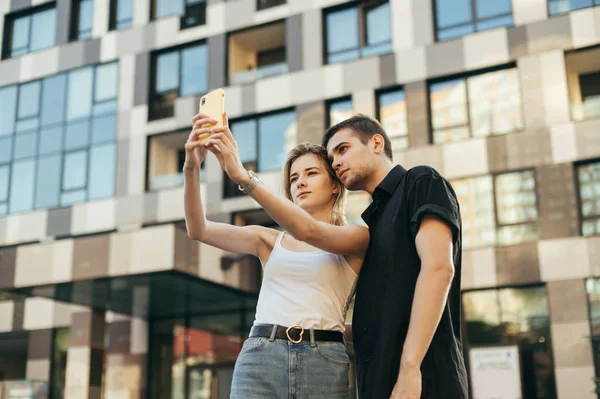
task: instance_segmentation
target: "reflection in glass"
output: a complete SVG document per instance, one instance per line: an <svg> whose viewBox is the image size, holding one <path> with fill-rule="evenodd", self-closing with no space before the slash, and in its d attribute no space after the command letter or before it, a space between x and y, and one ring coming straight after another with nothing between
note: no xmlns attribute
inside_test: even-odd
<svg viewBox="0 0 600 399"><path fill-rule="evenodd" d="M500 224L512 224L528 222L537 220L537 214L534 171L529 170L528 171L507 173L496 176L495 181L495 193L498 213L497 217Z"/></svg>
<svg viewBox="0 0 600 399"><path fill-rule="evenodd" d="M286 153L285 149L286 143L286 138L291 134L290 131L296 128L296 114L292 110L291 112L285 112L259 118L259 135L258 139L259 145L258 171L262 171L277 170L282 168L285 162Z"/></svg>
<svg viewBox="0 0 600 399"><path fill-rule="evenodd" d="M42 126L45 126L64 121L65 113L66 91L65 93L67 78L65 74L61 74L44 79L42 91L42 111L41 116L42 122Z"/></svg>
<svg viewBox="0 0 600 399"><path fill-rule="evenodd" d="M0 136L13 134L12 133L15 127L15 119L17 107L17 85L0 88L0 108L3 112L0 112Z"/></svg>
<svg viewBox="0 0 600 399"><path fill-rule="evenodd" d="M89 128L90 122L87 118L83 120L81 120L69 123L66 127L65 142L65 150L69 150L78 149L85 147L89 144Z"/></svg>
<svg viewBox="0 0 600 399"><path fill-rule="evenodd" d="M366 44L371 45L391 41L390 33L391 31L390 18L390 5L388 1L384 3L366 11Z"/></svg>
<svg viewBox="0 0 600 399"><path fill-rule="evenodd" d="M14 159L21 159L31 157L36 154L37 146L37 132L32 133L21 134L16 136L15 137L14 151L13 155Z"/></svg>
<svg viewBox="0 0 600 399"><path fill-rule="evenodd" d="M128 28L132 26L133 12L133 0L116 0L117 5L116 14L116 18L115 29L124 29Z"/></svg>
<svg viewBox="0 0 600 399"><path fill-rule="evenodd" d="M86 197L86 193L85 189L80 189L75 191L63 192L61 195L61 205L63 206L67 206L76 203L85 201Z"/></svg>
<svg viewBox="0 0 600 399"><path fill-rule="evenodd" d="M56 31L56 9L52 9L34 14L32 18L30 51L34 51L49 48L55 45Z"/></svg>
<svg viewBox="0 0 600 399"><path fill-rule="evenodd" d="M13 31L11 47L11 56L15 56L23 54L29 52L29 36L31 20L31 16L25 16L14 20L12 29Z"/></svg>
<svg viewBox="0 0 600 399"><path fill-rule="evenodd" d="M90 151L90 175L88 184L89 200L111 197L114 193L116 158L116 152L114 143L105 146L93 147Z"/></svg>
<svg viewBox="0 0 600 399"><path fill-rule="evenodd" d="M156 91L160 93L171 90L175 90L179 88L179 52L171 52L164 54L158 55L156 62L157 67L156 74Z"/></svg>
<svg viewBox="0 0 600 399"><path fill-rule="evenodd" d="M106 142L110 141L114 141L116 137L116 114L110 114L106 116L98 117L94 118L92 122L92 145Z"/></svg>
<svg viewBox="0 0 600 399"><path fill-rule="evenodd" d="M494 206L494 202L491 176L481 176L473 178L454 180L451 183L456 193L460 205L463 233L463 246L466 248L473 248L494 245L496 241L496 232Z"/></svg>
<svg viewBox="0 0 600 399"><path fill-rule="evenodd" d="M433 140L435 144L460 140L468 137L469 133L468 126L466 83L464 79L458 79L430 84L430 97L433 131Z"/></svg>
<svg viewBox="0 0 600 399"><path fill-rule="evenodd" d="M206 91L208 86L208 53L206 44L181 50L181 58L182 66L180 95L184 96L192 94L198 94Z"/></svg>
<svg viewBox="0 0 600 399"><path fill-rule="evenodd" d="M600 5L600 0L549 0L549 15L554 16L576 10L594 6L595 5Z"/></svg>
<svg viewBox="0 0 600 399"><path fill-rule="evenodd" d="M379 119L391 141L393 150L401 150L408 147L408 130L407 121L406 98L403 90L397 90L389 92L383 93L379 95Z"/></svg>
<svg viewBox="0 0 600 399"><path fill-rule="evenodd" d="M82 188L85 186L87 174L87 151L79 151L66 154L65 157L63 175L63 190L70 190Z"/></svg>
<svg viewBox="0 0 600 399"><path fill-rule="evenodd" d="M59 206L60 183L62 156L58 154L45 157L40 157L38 161L36 185L36 197L35 206L39 208L47 208Z"/></svg>
<svg viewBox="0 0 600 399"><path fill-rule="evenodd" d="M496 0L491 2L486 0L476 0L477 16L479 18L486 18L493 17L498 15L511 13L512 9L511 0Z"/></svg>
<svg viewBox="0 0 600 399"><path fill-rule="evenodd" d="M0 203L2 202L6 202L8 198L8 194L9 176L10 169L9 165L4 165L0 166Z"/></svg>
<svg viewBox="0 0 600 399"><path fill-rule="evenodd" d="M10 191L10 212L17 212L28 211L33 208L34 182L35 164L35 160L28 160L24 161L14 162L12 166L12 171Z"/></svg>
<svg viewBox="0 0 600 399"><path fill-rule="evenodd" d="M87 117L91 112L92 106L93 73L93 68L89 67L85 67L71 72L69 73L68 94L68 104L67 119L71 120L83 117Z"/></svg>
<svg viewBox="0 0 600 399"><path fill-rule="evenodd" d="M600 162L578 166L578 173L580 196L581 215L583 219L582 228L582 235L587 236L600 234Z"/></svg>
<svg viewBox="0 0 600 399"><path fill-rule="evenodd" d="M231 123L231 127L232 133L238 145L240 159L242 163L255 162L257 158L257 121L253 119L252 119Z"/></svg>
<svg viewBox="0 0 600 399"><path fill-rule="evenodd" d="M340 122L353 116L353 105L351 99L343 99L345 100L340 100L329 103L329 108L328 106L329 114L329 121L330 127Z"/></svg>
<svg viewBox="0 0 600 399"><path fill-rule="evenodd" d="M95 102L101 102L113 99L117 97L118 75L118 64L115 62L96 67L95 88Z"/></svg>
<svg viewBox="0 0 600 399"><path fill-rule="evenodd" d="M8 137L0 138L0 164L2 164L8 162L12 160L13 140L13 139L12 135Z"/></svg>
<svg viewBox="0 0 600 399"><path fill-rule="evenodd" d="M41 85L39 81L36 81L21 85L19 89L18 119L25 119L29 117L35 116L39 114L39 108L40 100L39 102L40 91Z"/></svg>
<svg viewBox="0 0 600 399"><path fill-rule="evenodd" d="M60 152L62 150L63 130L63 125L59 125L59 126L42 129L40 132L39 145L39 154L48 154L56 152Z"/></svg>
<svg viewBox="0 0 600 399"><path fill-rule="evenodd" d="M327 25L329 29L327 29L327 48L329 54L355 49L359 47L358 18L358 11L355 7L348 9L331 13L327 15Z"/></svg>
<svg viewBox="0 0 600 399"><path fill-rule="evenodd" d="M513 25L512 9L511 0L488 1L484 0L436 0L436 16L437 34L438 40L447 40L457 38L476 31L480 31L497 27Z"/></svg>
<svg viewBox="0 0 600 399"><path fill-rule="evenodd" d="M79 6L78 33L75 39L83 40L92 38L93 9L93 0L79 0Z"/></svg>

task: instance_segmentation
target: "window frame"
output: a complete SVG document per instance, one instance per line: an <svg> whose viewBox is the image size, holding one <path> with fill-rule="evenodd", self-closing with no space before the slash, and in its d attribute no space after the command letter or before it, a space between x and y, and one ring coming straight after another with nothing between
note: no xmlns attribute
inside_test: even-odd
<svg viewBox="0 0 600 399"><path fill-rule="evenodd" d="M120 21L118 15L118 10L119 2L123 0L110 0L109 11L109 26L108 30L113 31L124 30L133 27L133 14L134 0L125 0L126 1L130 1L132 5L132 14L131 18L125 19ZM129 21L129 26L119 27L119 24L125 21Z"/></svg>
<svg viewBox="0 0 600 399"><path fill-rule="evenodd" d="M157 117L154 108L154 101L175 91L175 90L166 91L161 94L158 93L156 89L158 66L158 58L159 56L171 53L177 53L178 61L178 80L179 84L176 90L176 99L181 97L181 81L183 68L182 57L182 51L191 48L205 46L208 53L208 44L206 39L202 39L202 40L186 43L185 44L158 50L150 53L150 70L148 86L148 114L147 118L148 122L156 121L174 117L175 100L173 103L173 107L172 114L166 115L168 116ZM210 83L208 75L207 77L207 86L205 91L189 95L201 96L210 90Z"/></svg>
<svg viewBox="0 0 600 399"><path fill-rule="evenodd" d="M352 95L345 95L347 96L338 97L331 99L326 100L325 103L325 130L326 130L332 126L331 123L331 105L339 102L350 101L350 102L354 107Z"/></svg>
<svg viewBox="0 0 600 399"><path fill-rule="evenodd" d="M600 215L593 217L583 217L583 203L581 193L581 184L579 174L579 168L587 166L594 164L600 164L600 158L593 158L584 160L575 162L574 161L573 166L574 182L575 186L577 201L577 211L578 223L579 235L582 237L600 237L600 232L592 235L587 236L583 234L583 227L584 221L591 219L600 219ZM598 199L600 200L600 196Z"/></svg>
<svg viewBox="0 0 600 399"><path fill-rule="evenodd" d="M360 54L361 49L367 47L367 33L366 12L386 3L391 6L390 0L368 0L364 1L358 0L350 0L349 2L334 6L322 10L322 21L323 43L322 50L323 64L325 65L349 62L369 57L380 56L393 53L392 47L389 52L365 57ZM327 17L331 14L349 9L357 9L358 14L357 19L358 33L357 42L358 46L354 49L359 52L359 56L351 60L341 62L329 63L328 38L328 28ZM393 32L390 30L389 42L391 48L393 39ZM390 29L393 29L392 15L390 11ZM351 50L343 50L342 52L346 52ZM384 42L375 44L384 44ZM336 52L334 55L341 52Z"/></svg>
<svg viewBox="0 0 600 399"><path fill-rule="evenodd" d="M476 18L477 10L477 0L470 0L471 4L471 16L469 24L473 26L473 31L460 36L453 37L445 39L440 39L439 34L440 29L438 27L438 0L433 0L432 9L434 33L434 38L435 42L446 42L462 38L466 35L486 31L492 29L497 29L501 27L490 28L482 30L476 30L477 23L485 22L491 20L502 17L510 16L512 19L512 25L503 25L504 28L510 28L515 26L513 5L511 0L511 10L510 14L497 14L481 19ZM442 30L453 29L458 27L467 25L467 23L460 24L456 24L442 29Z"/></svg>
<svg viewBox="0 0 600 399"><path fill-rule="evenodd" d="M52 3L43 4L5 15L4 18L4 24L2 44L2 49L1 60L19 57L34 52L41 51L43 50L31 50L32 26L31 20L35 14L54 9L56 14L56 2L50 2ZM30 22L29 21L28 39L27 52L15 56L11 56L12 50L12 41L14 24L15 20L19 19L25 17L29 18ZM56 29L54 35L54 46L56 46Z"/></svg>
<svg viewBox="0 0 600 399"><path fill-rule="evenodd" d="M481 69L454 74L427 80L427 99L429 118L428 117L429 127L429 136L428 140L430 145L445 145L451 143L457 143L478 138L486 138L500 136L517 133L526 129L523 95L523 86L521 82L521 78L519 68L517 62L511 62ZM519 87L520 109L523 125L522 129L507 133L489 134L481 137L473 136L471 126L471 104L468 91L468 79L474 77L481 76L490 73L513 69L517 72L517 76L519 80ZM466 114L468 119L466 126L469 132L469 137L458 140L439 142L435 142L433 106L431 99L432 94L431 87L432 85L459 79L464 81L466 90L465 97ZM463 125L452 125L445 128L455 127Z"/></svg>
<svg viewBox="0 0 600 399"><path fill-rule="evenodd" d="M71 13L69 33L69 42L88 40L93 39L93 30L94 14L93 12L94 0L72 0L71 5ZM89 37L82 38L79 36L83 33L79 29L79 25L81 18L81 4L85 2L89 2L92 6L92 25L89 30Z"/></svg>

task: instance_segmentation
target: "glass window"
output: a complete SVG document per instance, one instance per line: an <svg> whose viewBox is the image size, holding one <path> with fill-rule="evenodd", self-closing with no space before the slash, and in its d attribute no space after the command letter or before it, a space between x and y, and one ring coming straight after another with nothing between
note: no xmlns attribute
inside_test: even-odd
<svg viewBox="0 0 600 399"><path fill-rule="evenodd" d="M154 19L158 19L174 15L184 15L184 0L153 0Z"/></svg>
<svg viewBox="0 0 600 399"><path fill-rule="evenodd" d="M0 136L12 134L15 128L15 122L17 106L17 94L18 86L7 86L9 87L0 88L0 109L3 109L0 113Z"/></svg>
<svg viewBox="0 0 600 399"><path fill-rule="evenodd" d="M437 36L438 40L447 40L457 38L476 31L481 31L498 27L513 25L512 9L511 0L499 0L495 1L479 0L436 0L436 14Z"/></svg>
<svg viewBox="0 0 600 399"><path fill-rule="evenodd" d="M548 0L549 14L552 16L554 16L570 12L576 10L595 6L596 5L600 5L600 0Z"/></svg>
<svg viewBox="0 0 600 399"><path fill-rule="evenodd" d="M455 180L451 182L461 206L461 214L463 225L463 244L465 248L483 247L497 244L504 245L533 241L538 238L539 233L534 171L529 170L521 172L511 172L495 176L482 176Z"/></svg>
<svg viewBox="0 0 600 399"><path fill-rule="evenodd" d="M126 29L132 26L133 16L133 0L111 0L109 30L115 30Z"/></svg>
<svg viewBox="0 0 600 399"><path fill-rule="evenodd" d="M71 40L84 40L92 38L93 13L93 0L74 0L73 5L73 16L71 28Z"/></svg>
<svg viewBox="0 0 600 399"><path fill-rule="evenodd" d="M332 126L340 122L353 116L353 107L352 100L349 98L329 102L328 106L328 110L329 126Z"/></svg>
<svg viewBox="0 0 600 399"><path fill-rule="evenodd" d="M8 197L0 200L0 208L5 209L2 213L27 211L36 208L54 207L85 200L110 196L114 194L115 147L117 119L116 110L118 63L113 63L81 68L23 84L0 89L0 105L9 111L0 113L0 166L6 177L3 182Z"/></svg>
<svg viewBox="0 0 600 399"><path fill-rule="evenodd" d="M579 87L581 91L581 98L582 104L580 105L581 109L581 116L577 118L578 120L590 118L596 118L600 117L600 72L595 72L593 73L579 75Z"/></svg>
<svg viewBox="0 0 600 399"><path fill-rule="evenodd" d="M259 150L258 171L280 170L284 165L286 156L286 143L295 143L296 115L294 111L279 113L263 117L259 119L259 137L258 135Z"/></svg>
<svg viewBox="0 0 600 399"><path fill-rule="evenodd" d="M59 154L39 158L37 168L36 191L36 208L48 208L57 207L59 204L61 170L62 162L62 156Z"/></svg>
<svg viewBox="0 0 600 399"><path fill-rule="evenodd" d="M3 165L1 166L0 167L0 203L5 203L7 202L9 190L8 191L10 169L8 165Z"/></svg>
<svg viewBox="0 0 600 399"><path fill-rule="evenodd" d="M93 67L86 67L74 71L69 74L68 85L68 98L67 119L72 120L80 118L85 118L90 115L92 108L93 74Z"/></svg>
<svg viewBox="0 0 600 399"><path fill-rule="evenodd" d="M181 17L180 24L180 29L184 29L206 24L206 0L185 0L185 14Z"/></svg>
<svg viewBox="0 0 600 399"><path fill-rule="evenodd" d="M536 384L524 385L524 397L539 398L556 398L553 365L549 307L545 286L533 287L493 289L463 293L464 318L466 327L466 341L469 348L496 345L518 345L520 350L522 373L534 376Z"/></svg>
<svg viewBox="0 0 600 399"><path fill-rule="evenodd" d="M153 55L153 79L150 100L149 120L164 118L173 116L175 99L179 96L183 96L203 93L207 90L208 82L208 51L205 44L200 44Z"/></svg>
<svg viewBox="0 0 600 399"><path fill-rule="evenodd" d="M351 8L326 12L326 37L327 63L343 62L363 57L388 53L392 51L391 44L391 23L389 2L375 1L367 1Z"/></svg>
<svg viewBox="0 0 600 399"><path fill-rule="evenodd" d="M26 160L13 163L12 169L10 193L9 206L10 212L19 212L28 211L33 208L34 188L35 160Z"/></svg>
<svg viewBox="0 0 600 399"><path fill-rule="evenodd" d="M261 10L269 8L280 5L286 4L286 0L257 0L257 10Z"/></svg>
<svg viewBox="0 0 600 399"><path fill-rule="evenodd" d="M524 127L523 120L519 78L516 68L512 68L463 78L448 80L430 84L430 93L431 113L433 132L433 140L435 144L462 140L471 137L482 137L519 131Z"/></svg>
<svg viewBox="0 0 600 399"><path fill-rule="evenodd" d="M407 118L406 99L404 90L398 89L390 91L382 92L378 94L378 118L389 137L394 150L400 150L408 148L408 131Z"/></svg>
<svg viewBox="0 0 600 399"><path fill-rule="evenodd" d="M10 15L6 16L7 32L9 39L6 47L3 51L3 58L13 57L54 46L56 38L56 11L53 5L51 7L45 5L33 8L25 16L21 13L14 17Z"/></svg>
<svg viewBox="0 0 600 399"><path fill-rule="evenodd" d="M257 156L257 146L256 142L257 132L257 123L256 119L245 120L231 123L231 127L232 133L238 145L240 157L240 161L244 164L256 162Z"/></svg>
<svg viewBox="0 0 600 399"><path fill-rule="evenodd" d="M43 84L42 107L41 122L42 126L47 126L63 122L65 117L66 93L66 74L62 74L44 79Z"/></svg>
<svg viewBox="0 0 600 399"><path fill-rule="evenodd" d="M581 225L582 235L587 236L596 235L600 234L600 161L588 164L579 166L577 170L579 185L580 209L582 218Z"/></svg>

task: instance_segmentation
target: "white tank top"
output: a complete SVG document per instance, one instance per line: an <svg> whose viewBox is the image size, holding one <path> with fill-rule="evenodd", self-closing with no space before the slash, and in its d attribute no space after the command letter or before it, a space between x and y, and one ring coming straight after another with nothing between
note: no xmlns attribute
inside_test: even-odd
<svg viewBox="0 0 600 399"><path fill-rule="evenodd" d="M301 252L286 250L281 244L284 232L278 236L270 257L264 267L264 274L258 301L254 324L275 324L288 327L296 324L306 329L310 328L345 332L344 323L349 302L354 293L357 276L342 255L336 255L321 250L310 252Z"/></svg>

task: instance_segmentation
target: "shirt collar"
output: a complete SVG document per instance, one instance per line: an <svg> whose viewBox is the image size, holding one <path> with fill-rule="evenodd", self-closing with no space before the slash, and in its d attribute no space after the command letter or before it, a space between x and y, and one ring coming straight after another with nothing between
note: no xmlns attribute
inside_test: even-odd
<svg viewBox="0 0 600 399"><path fill-rule="evenodd" d="M378 213L378 208L382 200L386 197L388 198L392 196L396 188L407 172L402 166L396 165L386 176L378 186L377 186L372 195L373 201L367 209L363 212L361 216L365 223L370 226L376 221Z"/></svg>

